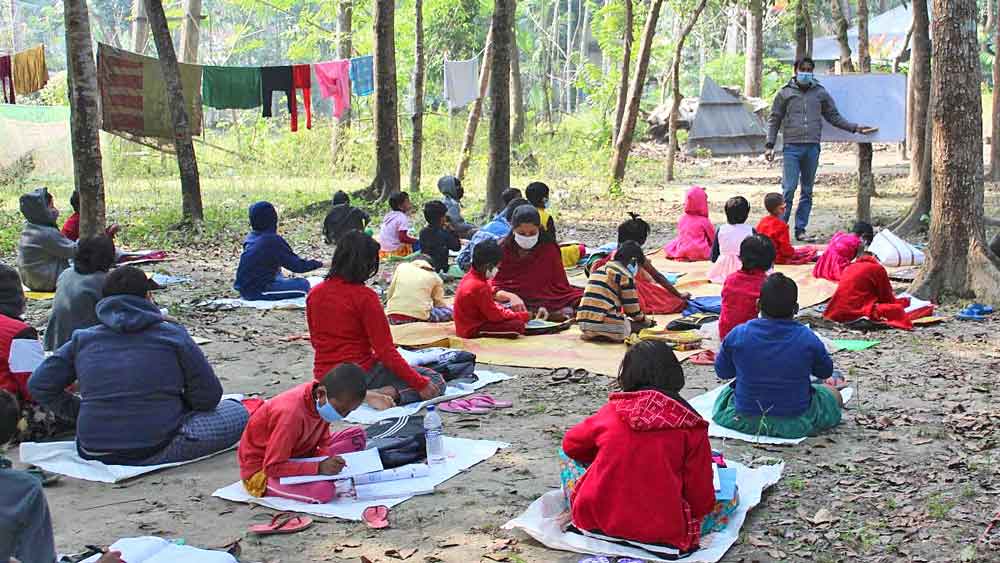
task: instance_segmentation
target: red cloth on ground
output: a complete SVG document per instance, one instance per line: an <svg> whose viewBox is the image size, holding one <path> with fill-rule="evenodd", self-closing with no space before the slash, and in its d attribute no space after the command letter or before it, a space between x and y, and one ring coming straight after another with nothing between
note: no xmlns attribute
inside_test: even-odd
<svg viewBox="0 0 1000 563"><path fill-rule="evenodd" d="M639 274L635 278L640 307L644 314L672 314L681 312L687 307L687 302L671 293L665 288L655 282L650 271L654 269L651 263L647 260ZM614 251L611 254L597 260L591 267L591 271L598 269L614 258Z"/></svg>
<svg viewBox="0 0 1000 563"><path fill-rule="evenodd" d="M719 322L719 337L721 342L733 328L758 316L757 304L762 286L767 278L767 273L763 270L739 270L726 277L721 294L721 310Z"/></svg>
<svg viewBox="0 0 1000 563"><path fill-rule="evenodd" d="M715 504L711 452L706 421L682 404L657 391L612 394L608 403L595 414L569 430L563 439L563 449L567 456L582 464L590 464L585 473L578 481L571 502L573 523L579 528L633 541L667 544L684 551L694 548L699 544L701 519L711 512Z"/></svg>
<svg viewBox="0 0 1000 563"><path fill-rule="evenodd" d="M769 215L760 220L756 228L757 233L768 237L775 246L776 254L775 264L800 265L816 261L816 249L807 246L796 248L792 247L788 225L778 217Z"/></svg>
<svg viewBox="0 0 1000 563"><path fill-rule="evenodd" d="M896 298L887 272L874 256L864 255L844 269L839 284L824 313L824 317L835 322L846 323L865 317L872 321L905 330L912 330L913 326L910 318L904 310L910 303L909 298Z"/></svg>
<svg viewBox="0 0 1000 563"><path fill-rule="evenodd" d="M837 232L832 238L826 249L818 259L813 271L813 277L820 279L827 279L833 281L840 281L843 269L847 267L857 255L858 249L862 243L861 239L856 234L850 233Z"/></svg>
<svg viewBox="0 0 1000 563"><path fill-rule="evenodd" d="M516 332L524 335L525 325L530 318L529 312L516 312L501 306L494 301L494 289L482 273L473 268L462 279L457 288L454 299L453 314L457 336L464 338L476 338L481 331L496 332ZM496 330L499 326L503 330Z"/></svg>
<svg viewBox="0 0 1000 563"><path fill-rule="evenodd" d="M678 220L677 237L664 247L664 253L667 258L685 261L701 261L710 259L715 235L715 229L708 217L709 211L707 194L703 188L695 186L689 189L686 195L685 208L685 214Z"/></svg>
<svg viewBox="0 0 1000 563"><path fill-rule="evenodd" d="M303 89L303 103L306 115L306 128L310 130L312 125L311 118L311 68L309 64L303 65L292 65L293 89ZM298 125L298 119L297 112L291 114L291 129L293 132L297 131Z"/></svg>
<svg viewBox="0 0 1000 563"><path fill-rule="evenodd" d="M544 307L551 312L568 307L576 308L583 294L583 290L573 286L568 282L559 247L554 243L539 242L532 250L526 252L516 246L512 239L502 241L503 257L499 265L498 272L492 283L495 288L512 292L522 299L529 308L534 309Z"/></svg>
<svg viewBox="0 0 1000 563"><path fill-rule="evenodd" d="M342 444L343 433L332 435L328 423L318 415L312 392L318 382L310 381L287 390L267 401L251 415L240 441L238 449L238 458L241 480L248 480L262 469L269 479L292 476L317 475L320 462L291 462L289 458L303 458L334 455L329 451L332 446ZM365 448L365 434L354 432L352 439L358 450ZM335 441L335 435L340 442Z"/></svg>
<svg viewBox="0 0 1000 563"><path fill-rule="evenodd" d="M369 371L376 362L381 363L414 390L422 391L430 380L416 372L400 355L393 342L391 332L379 298L373 290L362 284L352 284L338 276L333 276L310 290L306 299L306 311L311 343L314 349L314 378L319 379L331 369L342 363L354 363Z"/></svg>
<svg viewBox="0 0 1000 563"><path fill-rule="evenodd" d="M76 242L79 238L80 220L80 216L78 212L75 212L69 216L65 222L61 230L62 234L67 238Z"/></svg>
<svg viewBox="0 0 1000 563"><path fill-rule="evenodd" d="M9 362L11 348L13 340L19 336L24 336L35 331L29 325L19 320L0 314L0 390L5 390L9 392L20 401L32 401L27 383L32 372L21 372L15 373L11 372Z"/></svg>

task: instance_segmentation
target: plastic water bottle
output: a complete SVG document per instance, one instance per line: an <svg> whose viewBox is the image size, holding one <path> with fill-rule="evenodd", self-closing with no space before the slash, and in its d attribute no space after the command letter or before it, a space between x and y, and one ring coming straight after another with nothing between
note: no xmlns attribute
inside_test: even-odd
<svg viewBox="0 0 1000 563"><path fill-rule="evenodd" d="M440 464L445 462L443 426L442 420L434 405L427 406L427 412L423 423L425 432L427 461L428 464Z"/></svg>

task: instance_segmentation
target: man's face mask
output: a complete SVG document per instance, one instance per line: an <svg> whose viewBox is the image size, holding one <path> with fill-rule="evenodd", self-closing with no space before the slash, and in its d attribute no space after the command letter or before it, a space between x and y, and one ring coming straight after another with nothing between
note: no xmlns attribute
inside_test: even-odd
<svg viewBox="0 0 1000 563"><path fill-rule="evenodd" d="M811 86L814 82L814 73L811 71L798 71L796 77L796 81L800 84L806 86Z"/></svg>

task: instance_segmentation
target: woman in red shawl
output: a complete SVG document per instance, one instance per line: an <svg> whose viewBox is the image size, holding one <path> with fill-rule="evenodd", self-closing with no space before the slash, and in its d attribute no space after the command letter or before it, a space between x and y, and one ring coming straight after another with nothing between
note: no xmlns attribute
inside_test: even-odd
<svg viewBox="0 0 1000 563"><path fill-rule="evenodd" d="M850 233L838 232L833 236L827 248L819 258L813 271L814 278L840 281L843 271L858 255L860 250L872 242L874 235L872 226L868 223L858 221Z"/></svg>
<svg viewBox="0 0 1000 563"><path fill-rule="evenodd" d="M584 291L569 284L559 248L554 242L539 242L540 218L538 211L532 205L524 205L515 209L511 219L512 231L501 242L503 256L496 275L492 282L495 288L513 293L522 299L529 310L544 308L548 311L550 320L561 321L575 316L575 312Z"/></svg>
<svg viewBox="0 0 1000 563"><path fill-rule="evenodd" d="M843 270L839 284L824 313L824 317L834 322L847 323L863 318L878 323L905 330L913 330L912 319L905 310L910 304L909 298L896 298L889 278L885 269L872 254L866 253Z"/></svg>

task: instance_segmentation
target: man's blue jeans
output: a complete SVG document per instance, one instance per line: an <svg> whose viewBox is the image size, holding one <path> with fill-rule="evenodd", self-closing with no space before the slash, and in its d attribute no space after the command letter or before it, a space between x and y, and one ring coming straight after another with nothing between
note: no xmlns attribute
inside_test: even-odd
<svg viewBox="0 0 1000 563"><path fill-rule="evenodd" d="M795 218L795 234L798 235L806 231L812 206L812 194L820 153L820 143L794 143L783 145L783 194L786 208L782 219L787 223L791 216L797 186L801 184L801 195Z"/></svg>

